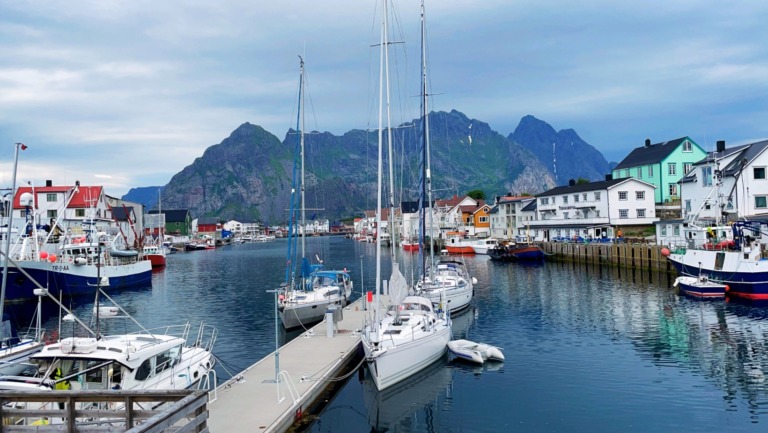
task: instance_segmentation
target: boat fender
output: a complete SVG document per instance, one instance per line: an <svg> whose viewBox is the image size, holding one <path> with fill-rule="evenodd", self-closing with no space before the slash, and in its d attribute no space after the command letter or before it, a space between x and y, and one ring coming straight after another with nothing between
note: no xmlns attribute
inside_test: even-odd
<svg viewBox="0 0 768 433"><path fill-rule="evenodd" d="M725 287L725 292L729 292L730 290L730 286L726 284Z"/></svg>

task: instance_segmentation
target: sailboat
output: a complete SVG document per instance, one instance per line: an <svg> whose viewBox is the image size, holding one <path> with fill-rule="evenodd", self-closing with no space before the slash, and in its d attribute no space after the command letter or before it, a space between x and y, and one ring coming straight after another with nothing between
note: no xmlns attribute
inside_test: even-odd
<svg viewBox="0 0 768 433"><path fill-rule="evenodd" d="M160 190L158 190L158 213L155 215L145 215L145 218L151 217L152 222L148 221L150 230L149 238L152 239L155 229L157 230L156 236L153 240L148 240L146 235L142 240L142 254L151 263L153 268L163 268L166 264L166 250L163 244L165 232L165 216L162 214Z"/></svg>
<svg viewBox="0 0 768 433"><path fill-rule="evenodd" d="M297 124L298 135L296 156L301 157L300 168L300 178L297 174L297 161L294 160L293 183L289 221L289 232L286 275L286 292L279 297L278 313L284 328L289 329L309 326L322 320L329 307L342 308L346 305L352 292L353 284L349 273L345 270L324 270L321 262L311 265L305 255L305 237L294 224L297 209L301 211L301 231L306 228L305 220L304 177L304 127L303 104L305 80L304 60L300 56L299 106ZM295 244L299 236L301 240L301 260L295 260L299 251ZM300 264L300 275L296 276L296 263ZM300 197L296 197L296 190L300 191Z"/></svg>
<svg viewBox="0 0 768 433"><path fill-rule="evenodd" d="M376 300L373 306L374 320L366 321L361 338L367 364L377 390L383 390L419 372L442 357L446 351L447 344L451 337L451 322L446 310L439 307L435 309L430 299L422 296L407 296L407 285L405 279L399 270L396 260L396 248L391 248L392 260L392 274L388 283L390 299L388 309L382 312L381 291L383 286L388 284L381 279L382 246L379 232L376 244ZM390 157L390 214L394 214L392 193L393 189L392 146L389 110L389 99L387 17L387 0L383 0L380 56L382 60L380 67L380 83L378 145L378 180L376 218L377 226L381 228L382 214L383 154L383 133L382 120L384 100L381 95L384 88L383 81L386 75L387 126ZM424 7L422 2L422 26L424 21Z"/></svg>
<svg viewBox="0 0 768 433"><path fill-rule="evenodd" d="M430 243L429 255L423 250L427 215L432 218L432 208L431 163L429 129L429 112L428 101L426 51L426 34L424 16L424 5L422 1L422 98L421 103L422 113L422 175L422 189L419 204L419 232L420 240L419 245L422 274L415 287L415 292L430 299L433 304L438 305L443 304L452 313L463 310L469 306L474 294L474 286L476 279L470 276L465 264L461 261L445 259L435 263L432 244L434 221L430 221ZM474 253L470 245L469 249Z"/></svg>

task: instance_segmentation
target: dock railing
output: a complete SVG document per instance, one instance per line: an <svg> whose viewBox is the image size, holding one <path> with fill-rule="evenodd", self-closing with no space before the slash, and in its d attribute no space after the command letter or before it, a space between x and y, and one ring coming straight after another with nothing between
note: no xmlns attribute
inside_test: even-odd
<svg viewBox="0 0 768 433"><path fill-rule="evenodd" d="M125 433L138 433L185 432L208 433L208 392L196 390L144 390L140 391L94 390L90 391L26 391L0 392L0 415L2 419L0 433L34 432L60 432L79 433L86 432Z"/></svg>

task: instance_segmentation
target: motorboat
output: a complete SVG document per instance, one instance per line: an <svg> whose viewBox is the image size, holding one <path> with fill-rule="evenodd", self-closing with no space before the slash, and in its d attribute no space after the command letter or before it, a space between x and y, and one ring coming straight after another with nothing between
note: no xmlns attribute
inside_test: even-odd
<svg viewBox="0 0 768 433"><path fill-rule="evenodd" d="M488 250L494 248L498 247L498 241L493 238L486 238L482 239L476 239L472 245L473 251L474 249L475 254L488 255Z"/></svg>
<svg viewBox="0 0 768 433"><path fill-rule="evenodd" d="M730 287L726 284L710 280L707 275L702 274L697 277L689 276L681 276L676 278L673 284L673 287L679 287L681 292L688 295L701 298L723 298L730 289Z"/></svg>
<svg viewBox="0 0 768 433"><path fill-rule="evenodd" d="M447 347L452 354L461 359L479 364L483 364L487 361L504 361L505 358L500 348L483 343L478 343L463 339L453 340L447 343Z"/></svg>

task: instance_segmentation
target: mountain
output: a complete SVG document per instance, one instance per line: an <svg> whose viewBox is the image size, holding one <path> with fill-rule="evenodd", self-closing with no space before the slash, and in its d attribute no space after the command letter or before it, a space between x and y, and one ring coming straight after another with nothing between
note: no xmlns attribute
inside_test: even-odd
<svg viewBox="0 0 768 433"><path fill-rule="evenodd" d="M125 200L144 205L147 210L156 209L158 206L159 192L165 187L161 186L151 186L147 187L140 187L132 188L121 198Z"/></svg>
<svg viewBox="0 0 768 433"><path fill-rule="evenodd" d="M430 112L431 167L435 197L447 197L480 188L489 197L509 192L534 194L556 186L551 166L552 142L556 143L558 184L566 184L568 178L603 179L609 165L599 152L579 138L573 130L555 131L551 126L531 116L525 116L509 139L485 123L452 109L452 112ZM293 130L288 131L282 141L259 126L245 122L220 143L210 147L191 164L175 175L162 191L163 209L189 209L194 217L216 215L223 219L260 220L266 223L284 223L287 219L294 166L294 156L297 152L299 135ZM331 220L360 215L362 211L376 208L377 131L352 130L342 135L313 131L305 134L305 204L307 219L313 215ZM421 118L392 129L395 164L397 200L412 200L417 197L421 159L420 148ZM549 159L545 154L549 147Z"/></svg>
<svg viewBox="0 0 768 433"><path fill-rule="evenodd" d="M557 131L546 122L536 118L530 114L522 118L514 132L509 135L508 139L517 143L524 147L534 154L540 162L546 166L549 171L556 175L556 181L558 186L567 185L569 180L581 177L593 181L604 180L606 174L610 173L612 167L599 151L587 143L572 129L565 129Z"/></svg>

